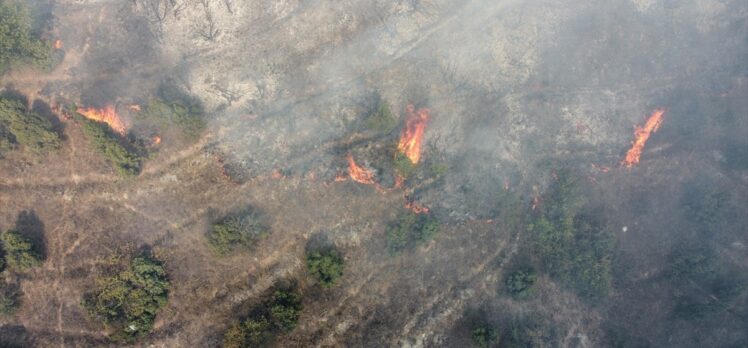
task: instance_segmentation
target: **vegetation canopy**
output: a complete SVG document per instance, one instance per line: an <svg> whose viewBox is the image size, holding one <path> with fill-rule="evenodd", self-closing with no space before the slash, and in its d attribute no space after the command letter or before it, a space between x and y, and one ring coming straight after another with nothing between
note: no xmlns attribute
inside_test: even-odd
<svg viewBox="0 0 748 348"><path fill-rule="evenodd" d="M60 136L54 131L52 123L47 119L36 113L30 112L22 102L18 100L5 98L0 98L0 157L4 152L15 149L19 144L34 153L39 154L45 151L59 148L60 144Z"/></svg>
<svg viewBox="0 0 748 348"><path fill-rule="evenodd" d="M398 253L408 249L412 249L421 244L431 239L438 233L439 227L438 221L429 214L419 214L408 212L400 215L397 220L389 224L386 230L387 242L387 248L392 253Z"/></svg>
<svg viewBox="0 0 748 348"><path fill-rule="evenodd" d="M2 236L2 243L7 265L12 268L20 271L40 265L42 261L42 258L36 247L31 240L18 232L13 230L5 232Z"/></svg>
<svg viewBox="0 0 748 348"><path fill-rule="evenodd" d="M343 274L344 267L344 261L337 251L332 249L328 249L326 250L315 251L307 254L307 266L309 274L319 281L322 286L326 288L329 288L335 285Z"/></svg>
<svg viewBox="0 0 748 348"><path fill-rule="evenodd" d="M223 256L231 254L239 250L249 250L260 240L267 236L270 232L262 220L259 214L252 212L227 216L220 221L212 225L206 236L208 244L211 250L219 256Z"/></svg>
<svg viewBox="0 0 748 348"><path fill-rule="evenodd" d="M148 255L140 255L132 258L126 267L120 267L96 278L94 290L85 295L83 303L91 315L102 320L113 332L111 338L115 340L130 341L148 333L153 326L156 315L167 302L168 292L170 284L162 262Z"/></svg>
<svg viewBox="0 0 748 348"><path fill-rule="evenodd" d="M273 291L269 299L252 309L248 318L234 322L224 334L223 347L228 348L261 347L268 346L277 335L293 330L296 326L302 309L301 296L293 289L279 289Z"/></svg>
<svg viewBox="0 0 748 348"><path fill-rule="evenodd" d="M51 60L51 47L33 34L31 20L28 10L21 2L10 0L0 0L0 75L12 68L24 65L29 65L41 68L49 65Z"/></svg>

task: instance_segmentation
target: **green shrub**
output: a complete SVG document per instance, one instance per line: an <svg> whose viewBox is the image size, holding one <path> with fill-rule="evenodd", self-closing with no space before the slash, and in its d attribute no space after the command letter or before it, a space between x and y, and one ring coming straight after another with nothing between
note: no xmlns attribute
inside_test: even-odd
<svg viewBox="0 0 748 348"><path fill-rule="evenodd" d="M240 249L249 250L260 240L269 234L269 230L258 215L254 213L242 213L244 214L231 215L218 222L213 224L206 236L209 247L215 253L220 256L224 256L232 253Z"/></svg>
<svg viewBox="0 0 748 348"><path fill-rule="evenodd" d="M516 270L509 274L505 280L505 284L507 292L514 297L519 299L523 299L528 297L532 294L534 285L537 279L536 273L532 269Z"/></svg>
<svg viewBox="0 0 748 348"><path fill-rule="evenodd" d="M179 128L186 137L191 138L198 137L204 130L206 125L203 119L203 109L197 102L186 100L181 100L187 98L181 98L168 101L157 98L153 98L149 102L144 111L138 114L138 117L145 121L150 122L161 128L167 129L173 127Z"/></svg>
<svg viewBox="0 0 748 348"><path fill-rule="evenodd" d="M609 291L611 280L611 255L613 247L612 233L606 227L600 212L583 212L585 201L576 179L572 178L570 173L564 171L557 174L558 178L550 188L541 213L529 227L533 234L535 252L542 262L545 270L553 277L583 297L594 298L603 296Z"/></svg>
<svg viewBox="0 0 748 348"><path fill-rule="evenodd" d="M392 164L394 169L397 174L404 178L408 178L415 170L416 166L406 155L399 151L396 151L394 155Z"/></svg>
<svg viewBox="0 0 748 348"><path fill-rule="evenodd" d="M18 270L23 270L40 265L42 261L40 254L38 251L38 247L34 245L29 238L27 238L16 231L10 230L3 234L2 237L3 250L5 254L5 260L9 267Z"/></svg>
<svg viewBox="0 0 748 348"><path fill-rule="evenodd" d="M120 175L129 176L135 176L140 172L141 166L141 157L121 144L121 140L106 123L81 118L79 118L83 124L83 131L91 142L95 150L103 155L108 161L114 165L115 169Z"/></svg>
<svg viewBox="0 0 748 348"><path fill-rule="evenodd" d="M483 325L473 329L472 332L472 340L474 344L478 347L485 348L489 347L498 346L499 341L499 337L496 329L487 325Z"/></svg>
<svg viewBox="0 0 748 348"><path fill-rule="evenodd" d="M398 253L408 249L414 248L418 245L431 239L438 233L439 227L438 221L429 214L418 214L409 212L400 215L397 220L389 224L386 230L387 242L387 248L392 253Z"/></svg>
<svg viewBox="0 0 748 348"><path fill-rule="evenodd" d="M397 125L397 121L391 112L388 103L380 97L373 112L366 118L365 125L367 129L380 133L390 133Z"/></svg>
<svg viewBox="0 0 748 348"><path fill-rule="evenodd" d="M39 154L47 150L59 148L60 144L60 137L53 129L52 123L47 119L35 113L28 111L25 105L20 101L12 99L0 98L0 153L13 149L19 144L23 146L32 152Z"/></svg>
<svg viewBox="0 0 748 348"><path fill-rule="evenodd" d="M261 347L269 344L276 335L293 330L296 326L302 309L301 299L299 294L293 290L285 289L276 289L268 300L259 305L251 311L250 317L245 319L234 322L224 334L223 344L223 348Z"/></svg>
<svg viewBox="0 0 748 348"><path fill-rule="evenodd" d="M344 266L344 261L337 251L331 249L326 250L316 251L307 254L307 268L309 273L321 283L323 287L329 288L336 284L339 279L343 274Z"/></svg>
<svg viewBox="0 0 748 348"><path fill-rule="evenodd" d="M10 0L0 0L0 74L2 74L11 68L22 65L31 65L37 67L47 67L51 61L51 48L48 44L33 36L32 30L31 19L27 8L19 2Z"/></svg>
<svg viewBox="0 0 748 348"><path fill-rule="evenodd" d="M131 259L128 265L122 269L96 278L94 290L85 295L83 304L92 316L102 319L105 324L115 330L111 337L115 340L132 341L139 337L148 333L152 328L156 315L167 302L168 292L170 285L162 262L147 255L140 255Z"/></svg>
<svg viewBox="0 0 748 348"><path fill-rule="evenodd" d="M711 231L716 230L721 222L725 220L729 198L728 193L712 189L708 189L693 184L686 189L683 198L684 211L686 218L695 224L703 231Z"/></svg>

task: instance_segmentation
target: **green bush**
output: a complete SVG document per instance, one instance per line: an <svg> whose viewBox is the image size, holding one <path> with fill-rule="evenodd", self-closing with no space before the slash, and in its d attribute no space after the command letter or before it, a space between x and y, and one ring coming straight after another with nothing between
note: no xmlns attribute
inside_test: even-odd
<svg viewBox="0 0 748 348"><path fill-rule="evenodd" d="M397 174L404 178L408 178L415 170L416 166L406 155L399 151L396 151L394 155L392 164L394 169Z"/></svg>
<svg viewBox="0 0 748 348"><path fill-rule="evenodd" d="M409 212L400 215L398 219L388 225L386 230L387 242L387 248L392 253L398 253L408 249L414 248L418 245L431 239L438 233L439 227L438 221L429 214L418 214Z"/></svg>
<svg viewBox="0 0 748 348"><path fill-rule="evenodd" d="M206 125L203 119L203 109L198 103L191 101L183 101L182 98L168 101L157 98L153 98L149 102L144 111L138 114L138 117L145 121L150 122L159 127L166 129L173 127L179 128L186 137L191 138L198 137L204 130Z"/></svg>
<svg viewBox="0 0 748 348"><path fill-rule="evenodd" d="M38 154L48 150L59 148L60 144L60 137L53 129L52 123L47 119L35 113L28 111L25 105L20 101L12 99L0 98L0 154L4 151L14 149L18 143L33 152Z"/></svg>
<svg viewBox="0 0 748 348"><path fill-rule="evenodd" d="M388 103L380 97L373 112L366 118L365 125L367 129L380 133L390 133L397 125L397 121L391 112Z"/></svg>
<svg viewBox="0 0 748 348"><path fill-rule="evenodd" d="M208 244L211 250L218 255L223 256L233 253L240 249L249 250L260 240L269 234L269 230L258 215L254 213L242 213L244 214L231 215L218 222L213 224L206 236Z"/></svg>
<svg viewBox="0 0 748 348"><path fill-rule="evenodd" d="M505 281L505 284L507 292L514 297L519 299L523 299L528 297L532 294L534 285L537 279L535 272L531 269L526 269L524 270L517 270L508 275Z"/></svg>
<svg viewBox="0 0 748 348"><path fill-rule="evenodd" d="M120 175L129 176L135 176L140 172L141 166L141 157L136 153L128 149L120 143L120 139L118 135L114 133L110 127L105 123L90 120L80 117L79 119L83 124L83 131L92 143L96 151L100 153L109 161L113 164L116 170Z"/></svg>
<svg viewBox="0 0 748 348"><path fill-rule="evenodd" d="M40 265L43 260L38 251L38 247L34 245L29 238L27 238L16 231L11 230L6 232L2 236L2 244L6 262L9 267L18 270L23 270Z"/></svg>
<svg viewBox="0 0 748 348"><path fill-rule="evenodd" d="M472 332L472 340L474 344L478 347L485 348L489 347L498 346L499 341L499 337L496 329L487 325L483 325L473 329Z"/></svg>
<svg viewBox="0 0 748 348"><path fill-rule="evenodd" d="M168 292L170 285L162 262L147 255L140 255L132 258L127 266L114 272L96 278L94 290L85 295L83 304L92 316L102 319L105 324L114 330L111 337L115 340L132 341L139 337L148 333L152 328L156 315L167 302Z"/></svg>
<svg viewBox="0 0 748 348"><path fill-rule="evenodd" d="M601 212L583 212L585 201L577 182L568 171L558 172L558 178L550 188L541 213L529 227L533 234L535 252L542 262L546 271L553 277L583 297L594 298L603 296L609 291L611 280L611 255L613 247L612 234L601 219Z"/></svg>
<svg viewBox="0 0 748 348"><path fill-rule="evenodd" d="M35 37L32 32L31 19L27 8L19 2L10 0L0 0L0 74L4 73L11 68L22 65L31 65L37 67L47 67L51 61L51 46Z"/></svg>
<svg viewBox="0 0 748 348"><path fill-rule="evenodd" d="M326 250L316 251L307 254L307 268L309 273L321 283L323 287L329 288L336 284L341 276L343 275L344 265L344 261L337 251L331 249Z"/></svg>
<svg viewBox="0 0 748 348"><path fill-rule="evenodd" d="M249 318L234 322L224 334L223 348L261 347L268 345L276 335L293 330L296 326L302 309L301 299L299 294L293 290L285 289L275 289L269 299L252 310Z"/></svg>
<svg viewBox="0 0 748 348"><path fill-rule="evenodd" d="M703 231L712 231L716 230L721 222L725 220L729 198L728 193L712 189L708 189L693 184L686 189L683 198L684 211L686 218L695 224Z"/></svg>

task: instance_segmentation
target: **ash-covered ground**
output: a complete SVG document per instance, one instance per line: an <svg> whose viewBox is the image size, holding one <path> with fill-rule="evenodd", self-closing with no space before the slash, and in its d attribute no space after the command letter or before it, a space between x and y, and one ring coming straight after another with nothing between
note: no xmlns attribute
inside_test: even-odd
<svg viewBox="0 0 748 348"><path fill-rule="evenodd" d="M740 0L493 1L411 0L374 1L110 0L28 0L42 39L59 42L54 69L14 69L1 76L3 92L22 96L57 123L63 138L61 149L42 158L11 153L0 160L0 231L16 228L30 212L40 221L46 260L37 269L4 275L24 293L18 311L1 319L0 343L19 346L117 346L100 321L90 316L80 303L107 257L149 246L165 263L171 284L168 303L157 315L153 330L134 344L164 347L221 347L227 328L280 282L297 283L304 307L296 327L272 339L274 346L459 347L475 344L476 322L496 328L498 335L485 346L661 347L748 346L748 239L748 4ZM553 198L554 185L565 172L573 173L587 200L586 211L600 218L612 245L605 255L590 256L605 263L610 285L604 296L591 299L574 290L538 255L536 225ZM130 141L148 152L138 175L123 179L91 147L82 122L59 109L72 105L97 107L114 106L130 132ZM217 219L249 207L263 214L271 233L251 250L216 258L203 237ZM183 98L201 110L205 126L200 135L189 137L139 116L154 99ZM438 220L441 228L435 238L397 255L388 252L387 227L409 208ZM736 280L728 301L717 278L705 282L672 280L673 258L696 245L707 247L717 260L714 272ZM311 242L322 239L342 252L347 266L338 286L323 290L308 277L305 255ZM403 176L395 159L409 118L408 105L429 110L418 162ZM538 272L534 294L523 300L506 294L506 276L527 263ZM648 135L638 163L622 164L649 117L658 109L664 110L662 123ZM714 195L719 209L706 228L692 208ZM348 157L373 176L373 185L355 181ZM529 338L506 334L517 322L531 328ZM720 309L696 317L681 312L713 304ZM390 109L391 119L374 119L381 104Z"/></svg>

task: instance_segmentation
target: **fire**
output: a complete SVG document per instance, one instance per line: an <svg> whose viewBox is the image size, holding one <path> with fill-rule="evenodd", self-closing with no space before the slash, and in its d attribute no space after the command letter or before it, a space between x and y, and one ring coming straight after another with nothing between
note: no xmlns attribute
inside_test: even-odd
<svg viewBox="0 0 748 348"><path fill-rule="evenodd" d="M91 108L93 107L85 108L78 108L77 112L87 118L96 121L105 123L110 126L112 130L119 134L124 136L126 132L126 128L124 124L117 114L115 109L113 105L108 105L101 109Z"/></svg>
<svg viewBox="0 0 748 348"><path fill-rule="evenodd" d="M151 140L153 145L157 145L161 143L162 140L160 136L156 135L157 136L153 136Z"/></svg>
<svg viewBox="0 0 748 348"><path fill-rule="evenodd" d="M424 206L413 200L408 199L407 195L406 198L404 205L405 208L408 209L417 214L426 213L427 213L431 210L428 207Z"/></svg>
<svg viewBox="0 0 748 348"><path fill-rule="evenodd" d="M357 165L354 160L352 155L350 153L347 158L349 166L349 174L352 180L364 184L369 184L376 185L376 182L374 180L374 173Z"/></svg>
<svg viewBox="0 0 748 348"><path fill-rule="evenodd" d="M132 104L128 106L128 108L129 110L135 112L140 112L141 110L141 106L137 104Z"/></svg>
<svg viewBox="0 0 748 348"><path fill-rule="evenodd" d="M54 48L60 50L58 49L62 49L63 45L62 46L62 41L60 39L56 39L58 40L55 40L54 44Z"/></svg>
<svg viewBox="0 0 748 348"><path fill-rule="evenodd" d="M398 150L407 156L413 164L419 163L421 152L421 146L426 125L430 117L429 114L430 110L425 108L415 109L414 105L410 104L406 109L408 116L406 121L406 125L402 132L398 145Z"/></svg>
<svg viewBox="0 0 748 348"><path fill-rule="evenodd" d="M663 122L664 118L665 109L658 108L650 115L643 127L635 126L635 139L632 143L632 147L627 153L625 158L621 163L622 166L631 167L634 165L639 163L641 154L647 141L651 134L657 131Z"/></svg>

